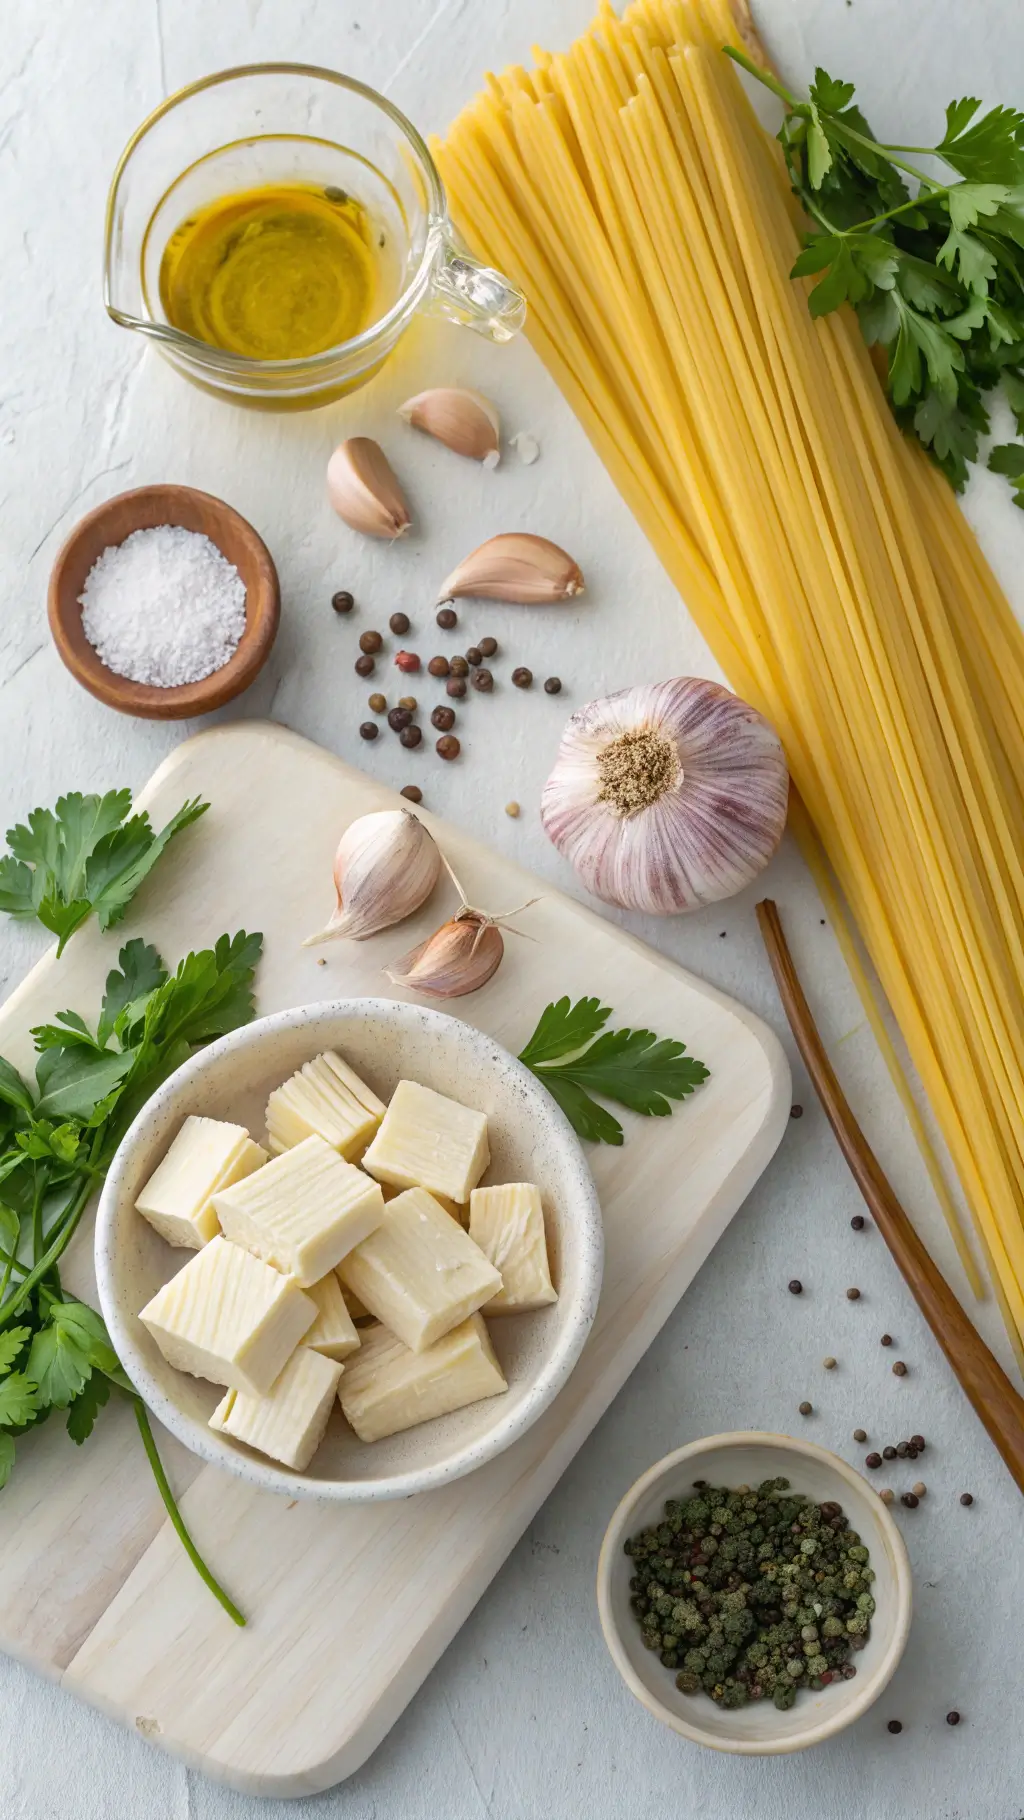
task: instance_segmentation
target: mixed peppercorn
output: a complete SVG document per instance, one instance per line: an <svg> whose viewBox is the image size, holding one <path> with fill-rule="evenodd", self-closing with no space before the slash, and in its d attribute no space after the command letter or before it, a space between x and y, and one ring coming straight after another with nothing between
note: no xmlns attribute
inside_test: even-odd
<svg viewBox="0 0 1024 1820"><path fill-rule="evenodd" d="M624 1543L633 1564L630 1603L645 1643L676 1676L676 1687L688 1694L702 1690L728 1709L769 1697L781 1711L793 1706L800 1687L819 1689L857 1672L849 1655L865 1645L875 1607L869 1552L835 1501L818 1504L792 1489L787 1478L772 1478L756 1487L723 1488L696 1481L691 1497L666 1502L663 1519Z"/></svg>

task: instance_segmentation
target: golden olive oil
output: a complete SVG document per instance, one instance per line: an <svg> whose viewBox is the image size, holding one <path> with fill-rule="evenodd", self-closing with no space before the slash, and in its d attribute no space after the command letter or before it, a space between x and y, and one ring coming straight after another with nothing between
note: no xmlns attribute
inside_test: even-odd
<svg viewBox="0 0 1024 1820"><path fill-rule="evenodd" d="M191 336L232 353L260 360L296 359L323 352L357 336L376 319L380 275L375 227L362 205L340 188L297 184L269 184L218 198L182 221L169 240L162 256L159 283L161 301L168 323Z"/></svg>

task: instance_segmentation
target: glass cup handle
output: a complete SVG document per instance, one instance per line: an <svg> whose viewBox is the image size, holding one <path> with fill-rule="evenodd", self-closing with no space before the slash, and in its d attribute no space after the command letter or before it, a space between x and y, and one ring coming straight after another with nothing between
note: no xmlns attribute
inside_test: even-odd
<svg viewBox="0 0 1024 1820"><path fill-rule="evenodd" d="M429 313L438 314L460 325L468 327L496 342L506 342L519 333L525 321L527 306L523 293L500 272L475 260L460 243L449 227L442 241L433 277L433 289L427 308Z"/></svg>

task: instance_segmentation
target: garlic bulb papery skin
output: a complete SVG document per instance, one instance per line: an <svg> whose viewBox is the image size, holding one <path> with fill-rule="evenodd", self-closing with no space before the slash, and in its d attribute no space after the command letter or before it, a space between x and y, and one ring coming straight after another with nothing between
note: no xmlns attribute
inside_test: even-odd
<svg viewBox="0 0 1024 1820"><path fill-rule="evenodd" d="M548 836L596 897L621 907L658 915L682 914L729 897L748 885L765 867L781 841L788 804L788 772L780 739L763 716L721 685L700 678L681 678L625 690L583 706L567 723L554 768L542 792L541 819Z"/></svg>
<svg viewBox="0 0 1024 1820"><path fill-rule="evenodd" d="M468 906L464 907L425 941L384 970L392 983L431 997L450 999L476 991L494 975L504 955L504 939L494 920Z"/></svg>
<svg viewBox="0 0 1024 1820"><path fill-rule="evenodd" d="M382 449L374 440L366 437L354 437L342 442L330 457L327 470L328 497L333 508L350 527L364 534L393 541L409 530L411 519L403 493Z"/></svg>
<svg viewBox="0 0 1024 1820"><path fill-rule="evenodd" d="M410 425L434 437L455 453L480 462L486 469L493 469L500 462L500 420L495 406L482 395L469 389L447 387L427 390L409 399L398 407L398 414Z"/></svg>
<svg viewBox="0 0 1024 1820"><path fill-rule="evenodd" d="M352 823L342 836L335 856L334 875L338 904L327 926L302 944L309 947L339 937L361 940L400 921L420 908L434 889L441 869L441 854L432 836L418 818L404 809L368 813Z"/></svg>

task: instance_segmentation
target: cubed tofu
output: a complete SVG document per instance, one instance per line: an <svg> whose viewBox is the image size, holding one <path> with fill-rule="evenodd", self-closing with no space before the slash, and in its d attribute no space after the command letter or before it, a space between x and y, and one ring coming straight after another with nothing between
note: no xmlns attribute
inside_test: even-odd
<svg viewBox="0 0 1024 1820"><path fill-rule="evenodd" d="M410 1351L382 1325L365 1330L361 1350L348 1364L338 1392L343 1413L361 1441L373 1442L506 1391L508 1386L492 1347L483 1318L477 1313L454 1328L428 1349L418 1353Z"/></svg>
<svg viewBox="0 0 1024 1820"><path fill-rule="evenodd" d="M136 1208L171 1246L197 1249L218 1234L219 1225L212 1201L213 1193L250 1174L267 1162L267 1153L250 1138L245 1126L195 1115L188 1116L162 1160L136 1200Z"/></svg>
<svg viewBox="0 0 1024 1820"><path fill-rule="evenodd" d="M219 1236L204 1246L142 1309L139 1318L148 1329L166 1360L179 1370L257 1397L267 1393L317 1314L317 1304L300 1290L295 1281L252 1256L248 1251Z"/></svg>
<svg viewBox="0 0 1024 1820"><path fill-rule="evenodd" d="M317 1319L304 1337L304 1345L335 1360L341 1360L359 1348L360 1339L347 1305L336 1272L331 1271L323 1279L309 1287L307 1292L317 1305L318 1311Z"/></svg>
<svg viewBox="0 0 1024 1820"><path fill-rule="evenodd" d="M537 1309L558 1300L549 1271L543 1209L539 1188L529 1183L512 1183L473 1189L470 1200L469 1235L500 1272L503 1288L484 1306L488 1315L504 1313L521 1313Z"/></svg>
<svg viewBox="0 0 1024 1820"><path fill-rule="evenodd" d="M462 1204L468 1202L471 1190L477 1185L489 1161L486 1117L418 1083L402 1080L396 1088L376 1136L362 1158L363 1167L378 1180L405 1189L418 1186Z"/></svg>
<svg viewBox="0 0 1024 1820"><path fill-rule="evenodd" d="M343 1370L341 1365L304 1345L298 1347L267 1394L253 1397L230 1388L210 1419L209 1426L300 1472L307 1467L323 1437Z"/></svg>
<svg viewBox="0 0 1024 1820"><path fill-rule="evenodd" d="M273 1153L278 1154L317 1134L348 1160L359 1158L384 1117L385 1106L335 1051L328 1051L308 1062L269 1096L266 1112L268 1137Z"/></svg>
<svg viewBox="0 0 1024 1820"><path fill-rule="evenodd" d="M463 1230L424 1189L414 1188L399 1195L386 1206L383 1221L373 1234L341 1261L338 1272L344 1288L353 1290L365 1307L413 1351L423 1351L491 1298L502 1287L500 1274Z"/></svg>
<svg viewBox="0 0 1024 1820"><path fill-rule="evenodd" d="M214 1197L215 1208L225 1235L281 1271L290 1274L303 1289L323 1279L351 1249L367 1237L384 1218L385 1208L380 1187L358 1168L344 1161L322 1137L312 1136L274 1159L255 1175Z"/></svg>

